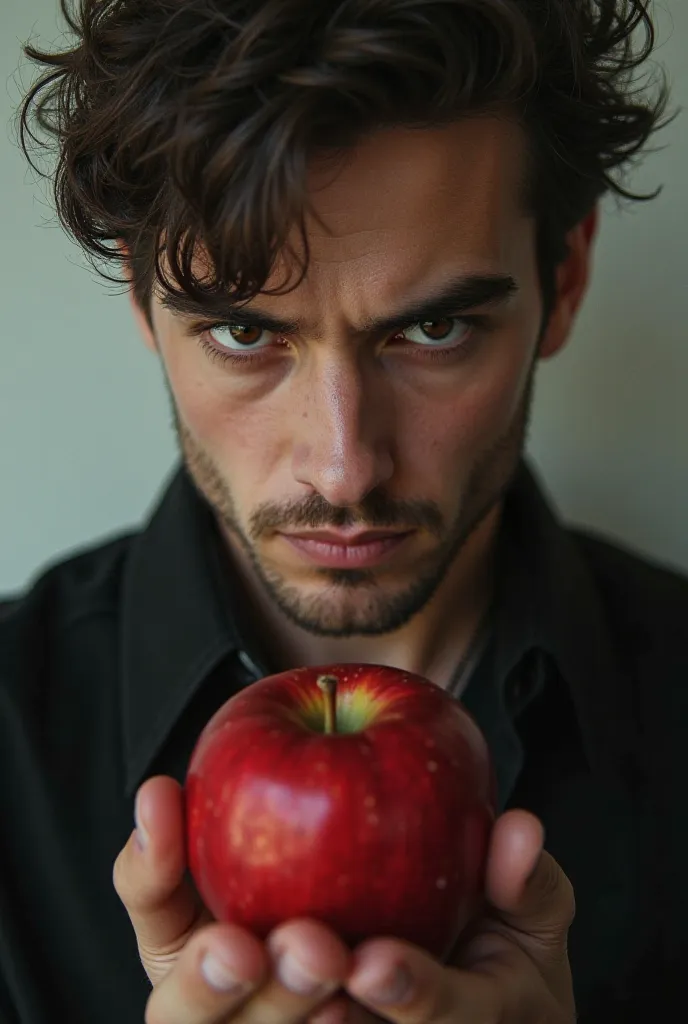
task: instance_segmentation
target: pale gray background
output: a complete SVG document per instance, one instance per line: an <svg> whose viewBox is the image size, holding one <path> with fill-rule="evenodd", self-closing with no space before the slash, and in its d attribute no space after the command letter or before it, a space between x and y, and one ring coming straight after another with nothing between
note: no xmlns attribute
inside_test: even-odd
<svg viewBox="0 0 688 1024"><path fill-rule="evenodd" d="M43 43L57 39L56 0L0 0L0 221L2 236L0 263L0 593L23 587L47 564L73 550L143 522L177 455L159 364L138 339L125 297L108 294L53 222L44 196L27 172L13 140L10 118L31 72L20 67L20 43L33 33ZM686 293L688 289L688 110L657 141L664 149L648 158L630 184L647 192L662 182L665 190L658 200L619 211L607 204L597 256L594 283L568 350L540 370L530 450L560 508L568 519L593 527L669 564L688 569L688 331L686 327ZM688 0L663 0L657 7L660 42L656 57L668 67L676 105L688 108Z"/></svg>

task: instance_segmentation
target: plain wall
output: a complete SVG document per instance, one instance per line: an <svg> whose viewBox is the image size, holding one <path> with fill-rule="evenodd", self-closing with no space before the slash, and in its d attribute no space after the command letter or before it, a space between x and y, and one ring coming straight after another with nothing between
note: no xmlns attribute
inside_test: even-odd
<svg viewBox="0 0 688 1024"><path fill-rule="evenodd" d="M178 455L159 364L138 339L125 297L100 282L56 224L45 190L38 187L18 151L11 119L32 72L21 60L20 46L32 33L43 44L60 39L56 18L57 0L0 0L0 116L5 130L0 133L0 331L0 594L24 587L45 565L82 546L143 523ZM629 183L643 192L665 186L659 199L618 211L614 203L606 202L591 289L567 350L540 368L529 449L553 499L568 520L596 529L666 563L688 569L688 345L686 294L688 287L688 114L682 114L655 142L663 151L650 155ZM688 0L664 0L657 8L659 43L656 56L669 71L675 105L685 108L688 92Z"/></svg>

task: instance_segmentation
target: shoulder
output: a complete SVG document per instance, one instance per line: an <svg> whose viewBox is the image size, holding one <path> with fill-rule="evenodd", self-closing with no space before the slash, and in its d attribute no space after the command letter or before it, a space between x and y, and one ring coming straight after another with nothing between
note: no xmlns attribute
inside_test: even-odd
<svg viewBox="0 0 688 1024"><path fill-rule="evenodd" d="M0 596L0 690L15 683L21 684L27 681L27 673L36 676L48 673L52 653L60 649L62 639L73 627L117 614L122 572L131 543L136 533L123 533L94 545L73 551L67 558L50 563L39 571L23 592Z"/></svg>
<svg viewBox="0 0 688 1024"><path fill-rule="evenodd" d="M570 529L569 534L584 559L608 610L629 626L634 625L641 629L658 629L665 634L682 627L688 614L688 576L646 555L633 551L629 547L588 530Z"/></svg>
<svg viewBox="0 0 688 1024"><path fill-rule="evenodd" d="M137 535L136 531L120 534L93 545L77 549L64 559L51 561L35 575L23 592L0 596L0 629L6 628L15 619L30 610L40 606L53 605L57 611L73 615L91 609L94 604L110 601L115 597L123 563L133 540Z"/></svg>
<svg viewBox="0 0 688 1024"><path fill-rule="evenodd" d="M573 529L568 531L586 564L600 601L618 661L636 683L636 690L643 706L648 700L653 707L653 712L683 729L688 727L688 648L685 635L688 622L688 576L652 558L633 551L628 547L586 530Z"/></svg>
<svg viewBox="0 0 688 1024"><path fill-rule="evenodd" d="M666 599L672 602L681 601L688 606L688 575L648 555L632 550L629 546L590 530L570 528L568 532L602 584L607 584L612 590L630 587L634 594L645 594L653 599Z"/></svg>
<svg viewBox="0 0 688 1024"><path fill-rule="evenodd" d="M636 731L633 757L636 791L641 797L642 812L638 820L641 846L650 852L645 877L653 883L648 890L658 917L661 942L642 972L660 980L666 990L683 985L688 954L685 924L688 903L684 881L688 850L688 830L684 808L688 776L688 764L685 754L688 731L688 646L685 635L688 622L688 579L684 574L589 532L572 531L594 577L619 662L624 665L632 690L627 693L635 710ZM635 997L641 994L637 983L630 985Z"/></svg>

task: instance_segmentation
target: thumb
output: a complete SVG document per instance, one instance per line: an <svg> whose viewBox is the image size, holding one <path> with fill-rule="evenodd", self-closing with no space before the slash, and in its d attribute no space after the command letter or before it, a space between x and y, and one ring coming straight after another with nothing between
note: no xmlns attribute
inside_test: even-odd
<svg viewBox="0 0 688 1024"><path fill-rule="evenodd" d="M554 858L543 849L545 829L536 817L526 811L514 810L504 814L495 824L492 836L486 873L486 895L501 922L514 932L512 936L536 961L548 961L566 952L568 932L575 915L575 902L572 884Z"/></svg>
<svg viewBox="0 0 688 1024"><path fill-rule="evenodd" d="M115 861L113 872L114 888L122 901L133 925L142 963L154 987L169 970L193 933L212 919L185 874L186 868L184 829L183 794L180 785L171 777L157 776L145 781L137 795L138 819L147 837L144 848L138 846L134 832Z"/></svg>

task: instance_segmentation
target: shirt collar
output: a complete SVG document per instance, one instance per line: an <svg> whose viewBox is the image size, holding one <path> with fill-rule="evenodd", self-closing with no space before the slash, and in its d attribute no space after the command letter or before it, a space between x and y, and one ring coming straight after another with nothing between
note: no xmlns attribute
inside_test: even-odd
<svg viewBox="0 0 688 1024"><path fill-rule="evenodd" d="M505 499L498 549L495 603L496 677L501 680L507 679L528 652L543 652L551 658L574 703L585 753L591 769L623 781L632 752L634 721L629 681L619 662L597 579L576 534L563 526L532 468L523 462Z"/></svg>
<svg viewBox="0 0 688 1024"><path fill-rule="evenodd" d="M182 465L174 474L146 528L134 537L125 567L122 586L121 647L122 708L126 790L132 796L181 715L210 673L229 655L247 651L245 625L240 622L239 586L223 547L213 513ZM545 651L553 658L572 695L588 760L594 769L618 772L629 752L630 704L626 683L617 663L597 586L578 545L556 518L530 469L523 463L505 499L497 558L497 586L495 600L497 677L504 680L530 649ZM252 651L252 660L260 665L260 652Z"/></svg>
<svg viewBox="0 0 688 1024"><path fill-rule="evenodd" d="M183 466L173 476L145 530L134 538L124 569L121 624L123 737L127 794L135 790L172 729L210 672L241 645L237 620L232 604L226 600L226 569L218 552L217 530L213 515Z"/></svg>

